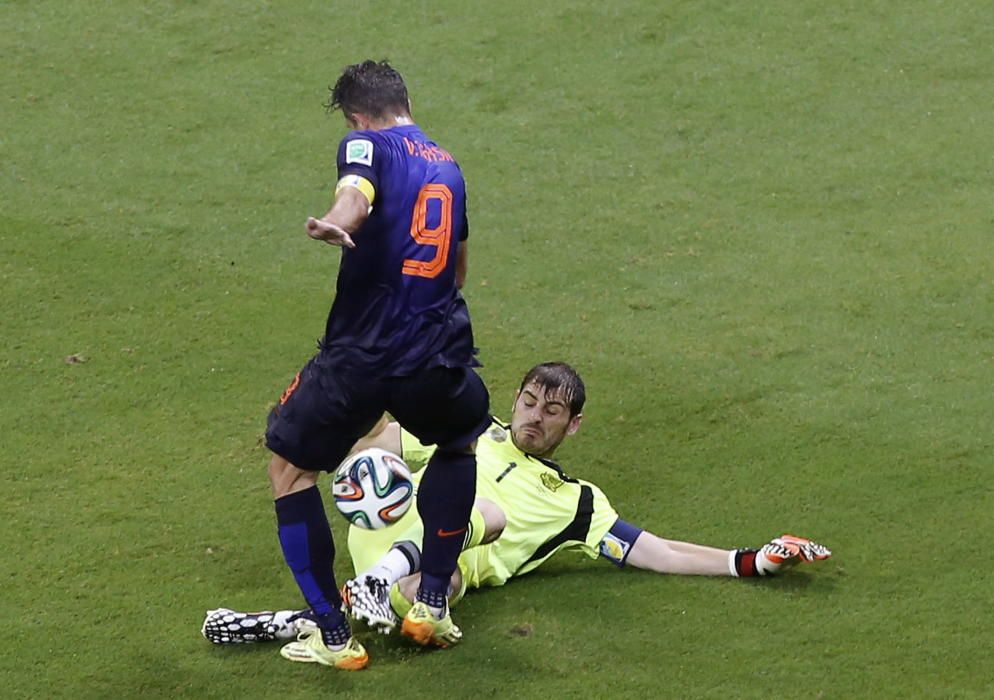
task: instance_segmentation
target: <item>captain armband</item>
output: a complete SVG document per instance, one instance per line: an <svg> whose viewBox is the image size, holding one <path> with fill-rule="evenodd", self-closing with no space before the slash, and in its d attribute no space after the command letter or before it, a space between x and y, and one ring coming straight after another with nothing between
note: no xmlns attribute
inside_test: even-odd
<svg viewBox="0 0 994 700"><path fill-rule="evenodd" d="M375 197L375 189L372 183L368 180L358 175L350 174L342 177L338 182L335 189L336 196L344 187L353 187L357 189L365 195L371 208Z"/></svg>
<svg viewBox="0 0 994 700"><path fill-rule="evenodd" d="M619 567L624 566L631 548L644 530L618 518L602 539L599 545L599 554Z"/></svg>

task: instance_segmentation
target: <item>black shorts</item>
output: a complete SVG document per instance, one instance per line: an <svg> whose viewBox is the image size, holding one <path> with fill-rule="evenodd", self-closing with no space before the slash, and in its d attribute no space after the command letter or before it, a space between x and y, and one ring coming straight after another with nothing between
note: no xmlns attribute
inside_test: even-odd
<svg viewBox="0 0 994 700"><path fill-rule="evenodd" d="M425 444L435 444L444 449L461 450L473 442L490 425L489 395L480 377L470 368L434 367L406 377L376 378L334 367L319 354L306 364L283 394L277 406L270 412L266 437L267 447L300 469L333 471L340 464L356 441L368 433L385 411Z"/></svg>

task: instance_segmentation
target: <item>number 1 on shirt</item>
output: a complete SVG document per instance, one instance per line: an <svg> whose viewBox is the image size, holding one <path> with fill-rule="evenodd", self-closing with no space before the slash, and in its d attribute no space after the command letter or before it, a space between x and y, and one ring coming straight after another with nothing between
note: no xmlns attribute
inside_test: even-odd
<svg viewBox="0 0 994 700"><path fill-rule="evenodd" d="M452 230L452 210L453 198L451 190L445 184L433 183L424 186L420 191L413 211L410 234L417 244L436 248L435 255L431 260L425 261L406 258L403 263L402 274L430 278L436 278L446 268ZM427 224L428 205L432 200L440 202L439 220L436 226L429 228Z"/></svg>

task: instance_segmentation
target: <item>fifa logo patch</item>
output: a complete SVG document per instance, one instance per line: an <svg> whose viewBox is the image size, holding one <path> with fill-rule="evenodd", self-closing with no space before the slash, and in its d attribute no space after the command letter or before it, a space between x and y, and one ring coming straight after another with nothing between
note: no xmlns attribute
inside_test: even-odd
<svg viewBox="0 0 994 700"><path fill-rule="evenodd" d="M552 491L558 490L565 482L559 478L549 473L542 473L540 477L543 485L548 489Z"/></svg>
<svg viewBox="0 0 994 700"><path fill-rule="evenodd" d="M347 142L345 149L346 151L345 156L346 164L354 163L371 166L373 154L373 143L365 139L355 139Z"/></svg>
<svg viewBox="0 0 994 700"><path fill-rule="evenodd" d="M601 541L599 545L599 554L619 566L624 562L631 544L616 537L608 532Z"/></svg>

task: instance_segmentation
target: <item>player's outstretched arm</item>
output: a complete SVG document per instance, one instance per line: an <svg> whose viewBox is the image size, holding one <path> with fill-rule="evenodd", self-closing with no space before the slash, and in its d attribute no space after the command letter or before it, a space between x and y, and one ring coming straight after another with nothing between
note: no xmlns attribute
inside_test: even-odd
<svg viewBox="0 0 994 700"><path fill-rule="evenodd" d="M775 575L799 563L826 559L831 556L831 551L825 546L807 539L790 535L781 535L759 549L746 549L726 550L679 541L664 539L644 530L633 545L626 560L627 565L667 574L694 575L719 575L745 577Z"/></svg>
<svg viewBox="0 0 994 700"><path fill-rule="evenodd" d="M643 531L632 546L626 561L627 565L666 574L691 575L729 575L728 559L730 551L681 541L663 539L647 531Z"/></svg>
<svg viewBox="0 0 994 700"><path fill-rule="evenodd" d="M356 187L346 186L338 190L333 206L322 218L308 217L305 230L310 237L333 245L350 248L356 247L352 237L369 215L370 203L366 195Z"/></svg>

